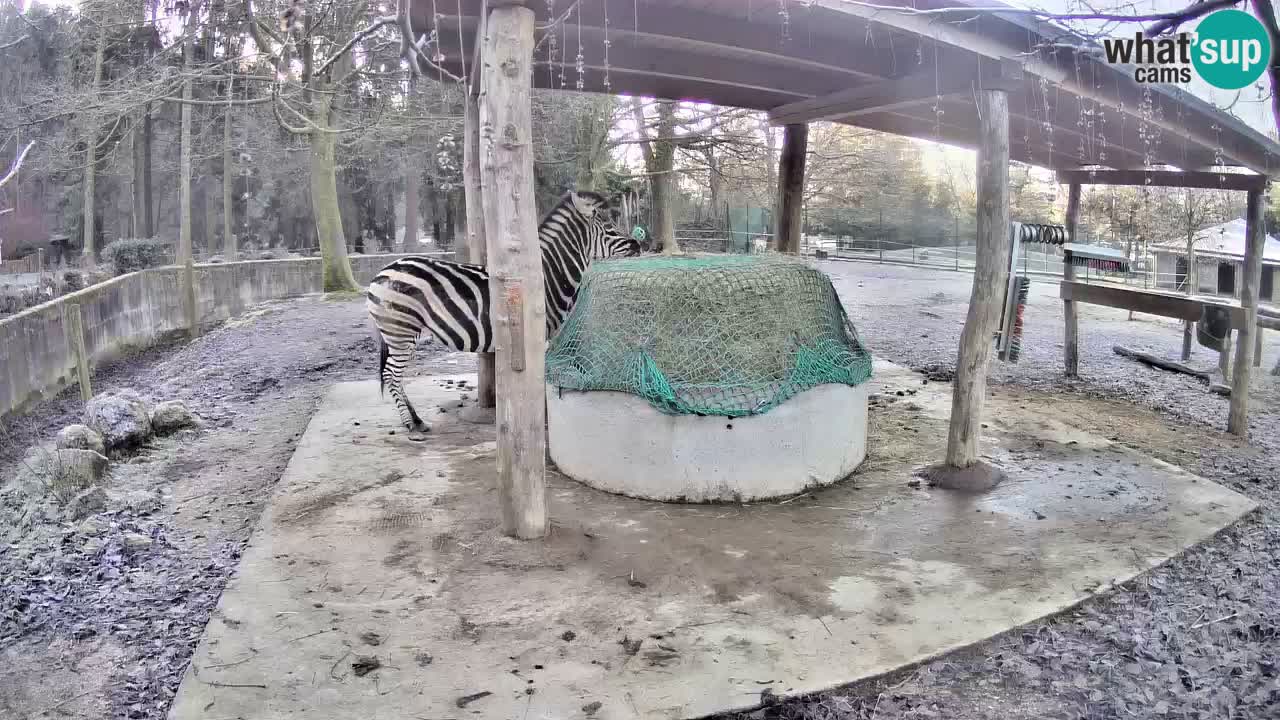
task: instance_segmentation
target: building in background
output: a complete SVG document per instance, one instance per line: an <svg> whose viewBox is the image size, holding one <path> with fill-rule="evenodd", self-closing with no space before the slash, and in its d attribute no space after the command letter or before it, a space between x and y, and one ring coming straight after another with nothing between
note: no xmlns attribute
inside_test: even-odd
<svg viewBox="0 0 1280 720"><path fill-rule="evenodd" d="M1245 246L1245 220L1241 218L1208 228L1197 233L1194 252L1196 267L1194 293L1239 298ZM1150 251L1156 258L1156 287L1185 292L1187 277L1186 244L1184 238L1154 241L1150 243ZM1272 304L1280 303L1280 292L1276 289L1280 280L1280 241L1269 235L1265 241L1260 292L1260 300Z"/></svg>

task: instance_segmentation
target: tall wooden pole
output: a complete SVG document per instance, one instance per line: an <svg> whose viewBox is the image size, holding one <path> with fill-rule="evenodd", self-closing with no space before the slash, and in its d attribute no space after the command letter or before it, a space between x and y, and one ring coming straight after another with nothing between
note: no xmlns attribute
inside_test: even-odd
<svg viewBox="0 0 1280 720"><path fill-rule="evenodd" d="M1231 380L1232 390L1229 409L1228 433L1247 438L1250 377L1252 366L1251 350L1257 331L1257 313L1265 235L1263 214L1265 204L1263 191L1248 192L1246 222L1246 244L1241 293L1241 303L1245 316L1243 326L1237 329L1237 344L1235 356L1235 365Z"/></svg>
<svg viewBox="0 0 1280 720"><path fill-rule="evenodd" d="M1067 377L1078 377L1078 321L1076 304L1071 300L1064 300L1064 370ZM1075 243L1077 238L1079 212L1081 201L1081 184L1071 183L1068 190L1068 200L1066 212L1066 229L1068 243ZM1065 282L1073 282L1075 278L1074 267L1064 255L1063 276Z"/></svg>
<svg viewBox="0 0 1280 720"><path fill-rule="evenodd" d="M475 93L468 93L465 107L463 172L464 180L466 223L466 240L471 264L487 265L487 250L480 161L478 86ZM481 408L495 408L495 358L493 353L480 353L478 359L478 403Z"/></svg>
<svg viewBox="0 0 1280 720"><path fill-rule="evenodd" d="M984 87L978 91L979 143L977 158L977 242L973 288L958 351L945 465L951 468L967 468L978 463L981 419L994 332L998 325L1009 266L1010 233L1009 218L1009 123L1008 92L1021 85L1021 68L1016 63L1006 62L997 65L998 72L983 78Z"/></svg>
<svg viewBox="0 0 1280 720"><path fill-rule="evenodd" d="M538 242L531 126L531 82L534 12L526 7L488 0L491 9L486 22L482 62L483 87L480 100L481 160L484 187L485 231L490 271L491 315L496 342L498 487L504 533L525 539L543 537L547 530L545 487L545 380L546 312L540 247Z"/></svg>
<svg viewBox="0 0 1280 720"><path fill-rule="evenodd" d="M802 212L805 170L807 150L808 124L786 124L778 172L777 222L775 226L777 234L776 249L782 253L799 253L802 227Z"/></svg>

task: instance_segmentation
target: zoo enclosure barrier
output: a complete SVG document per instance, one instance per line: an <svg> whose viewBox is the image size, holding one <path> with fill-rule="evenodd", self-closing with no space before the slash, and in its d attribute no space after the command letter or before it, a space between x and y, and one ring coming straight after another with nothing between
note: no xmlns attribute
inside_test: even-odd
<svg viewBox="0 0 1280 720"><path fill-rule="evenodd" d="M67 388L76 378L76 355L68 332L67 307L75 303L81 307L86 355L91 366L108 361L129 349L149 346L171 335L187 332L180 267L162 267L126 274L61 297L0 320L0 418ZM194 269L198 322L203 325L219 322L238 315L256 303L322 292L321 258L300 258L196 265ZM352 256L352 266L357 282L368 282L383 267L403 254Z"/></svg>

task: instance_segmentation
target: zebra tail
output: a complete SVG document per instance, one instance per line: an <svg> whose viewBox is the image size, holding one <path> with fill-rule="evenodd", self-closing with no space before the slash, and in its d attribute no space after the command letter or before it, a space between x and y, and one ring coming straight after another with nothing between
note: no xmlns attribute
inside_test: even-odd
<svg viewBox="0 0 1280 720"><path fill-rule="evenodd" d="M389 355L389 349L387 344L383 338L379 337L379 344L380 352L378 373L380 385L380 397L385 397L385 372Z"/></svg>

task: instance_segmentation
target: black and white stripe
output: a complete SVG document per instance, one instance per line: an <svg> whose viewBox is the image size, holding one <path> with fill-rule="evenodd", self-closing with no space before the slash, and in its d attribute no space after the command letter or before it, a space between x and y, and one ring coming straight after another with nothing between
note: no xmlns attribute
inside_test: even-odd
<svg viewBox="0 0 1280 720"><path fill-rule="evenodd" d="M457 263L424 256L408 256L392 263L379 272L367 289L367 306L381 338L379 371L382 390L390 392L405 426L411 430L428 430L409 401L403 387L402 376L419 337L426 331L446 347L465 352L494 352L493 335L490 319L489 274L484 266ZM572 306L582 276L591 260L598 258L639 255L641 249L637 241L619 234L615 227L608 202L603 196L589 192L570 192L543 218L538 231L544 275L548 339L553 336Z"/></svg>

